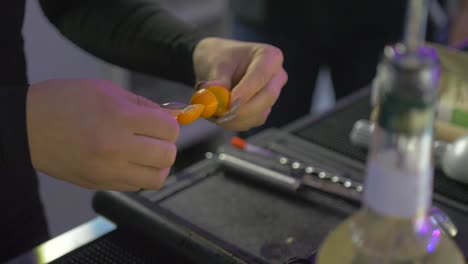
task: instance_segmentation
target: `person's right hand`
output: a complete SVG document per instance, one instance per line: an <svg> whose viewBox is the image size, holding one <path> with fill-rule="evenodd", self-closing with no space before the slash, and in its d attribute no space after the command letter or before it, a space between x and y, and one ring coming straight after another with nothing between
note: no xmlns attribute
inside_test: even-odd
<svg viewBox="0 0 468 264"><path fill-rule="evenodd" d="M141 189L160 189L176 158L176 147L175 142L179 134L179 126L176 119L152 102L118 87L108 80L51 80L29 86L27 98L27 129L31 160L35 169L54 177L86 188L125 191L133 191Z"/></svg>

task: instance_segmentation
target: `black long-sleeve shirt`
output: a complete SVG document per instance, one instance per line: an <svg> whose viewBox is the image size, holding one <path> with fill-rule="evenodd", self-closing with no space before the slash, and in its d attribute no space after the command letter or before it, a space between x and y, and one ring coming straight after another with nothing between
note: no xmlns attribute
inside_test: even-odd
<svg viewBox="0 0 468 264"><path fill-rule="evenodd" d="M196 30L180 21L167 12L153 0L39 0L46 16L60 31L66 37L83 49L109 62L134 70L190 84L194 81L192 54L194 47L202 37ZM46 223L39 196L37 178L31 163L28 146L26 123L26 98L28 85L23 47L23 39L21 33L24 14L25 0L5 0L0 11L0 59L0 116L1 120L0 137L0 262L31 248L48 238Z"/></svg>

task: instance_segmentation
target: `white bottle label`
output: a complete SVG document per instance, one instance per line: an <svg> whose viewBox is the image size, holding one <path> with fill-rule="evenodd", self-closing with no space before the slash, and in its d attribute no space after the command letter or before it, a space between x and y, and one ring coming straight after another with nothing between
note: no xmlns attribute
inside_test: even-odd
<svg viewBox="0 0 468 264"><path fill-rule="evenodd" d="M410 157L405 157L404 162L406 166L398 166L400 161L396 160L401 157L394 151L388 151L369 158L367 166L367 177L365 185L364 200L365 205L382 214L395 217L412 217L420 213L427 211L431 204L432 190L432 183L433 169L427 164L423 164L418 160L420 153L415 153Z"/></svg>

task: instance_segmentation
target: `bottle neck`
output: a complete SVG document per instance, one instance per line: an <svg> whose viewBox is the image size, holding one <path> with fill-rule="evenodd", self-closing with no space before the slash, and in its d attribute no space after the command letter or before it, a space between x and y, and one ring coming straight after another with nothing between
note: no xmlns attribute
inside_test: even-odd
<svg viewBox="0 0 468 264"><path fill-rule="evenodd" d="M432 131L426 131L423 135L410 136L399 134L388 133L378 126L376 128L367 162L367 175L363 200L364 206L368 207L378 213L386 216L402 218L414 218L426 213L429 209L431 205L433 172L432 159Z"/></svg>

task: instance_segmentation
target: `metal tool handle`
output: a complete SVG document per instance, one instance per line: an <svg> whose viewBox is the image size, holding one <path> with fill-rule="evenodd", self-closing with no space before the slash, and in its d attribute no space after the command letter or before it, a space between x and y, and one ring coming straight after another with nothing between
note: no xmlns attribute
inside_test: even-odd
<svg viewBox="0 0 468 264"><path fill-rule="evenodd" d="M220 163L234 170L251 176L260 181L287 191L296 191L302 186L308 187L343 198L359 202L361 201L361 197L364 190L362 183L353 180L309 164L309 165L286 156L280 157L278 161L282 164L291 168L292 175L288 175L256 164L240 158L224 153L219 153L217 156L212 153L207 153L206 157L211 158L216 157ZM459 231L453 222L443 211L436 207L432 207L429 213L430 219L441 228L444 232L454 238Z"/></svg>
<svg viewBox="0 0 468 264"><path fill-rule="evenodd" d="M300 180L290 176L274 170L272 170L248 161L225 153L221 153L216 156L219 162L224 165L233 170L238 171L246 175L249 175L260 181L283 189L295 191L299 188L301 184Z"/></svg>
<svg viewBox="0 0 468 264"><path fill-rule="evenodd" d="M372 137L372 134L375 129L375 125L371 121L363 119L356 121L349 135L351 143L356 146L364 148L368 148L370 145L370 141ZM442 158L450 144L446 142L437 140L434 143L434 158L436 166L439 167L441 166Z"/></svg>

